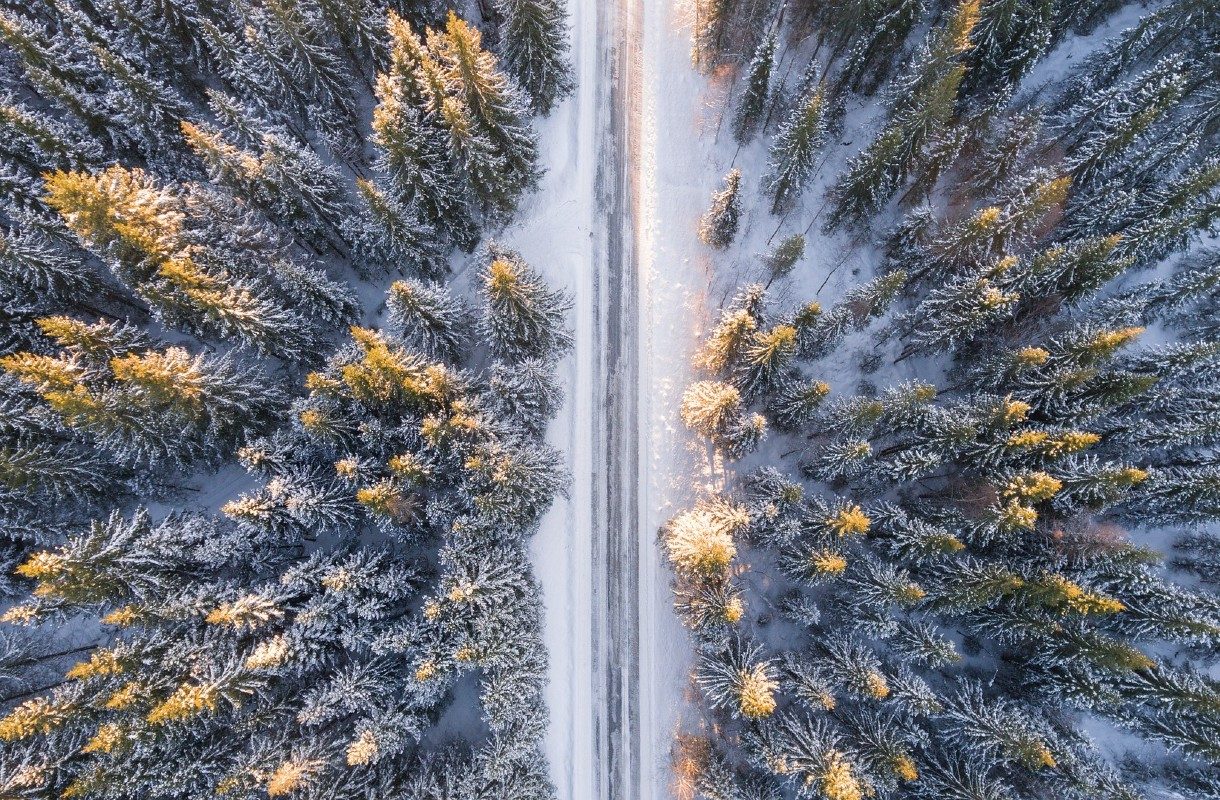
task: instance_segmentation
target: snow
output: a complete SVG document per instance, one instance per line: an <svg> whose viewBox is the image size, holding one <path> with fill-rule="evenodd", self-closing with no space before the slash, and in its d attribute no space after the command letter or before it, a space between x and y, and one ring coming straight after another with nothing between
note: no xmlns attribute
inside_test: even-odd
<svg viewBox="0 0 1220 800"><path fill-rule="evenodd" d="M608 764L599 762L599 723L609 699L598 688L594 630L604 609L595 607L595 535L598 525L605 418L599 387L605 382L604 279L595 270L606 222L598 204L600 148L611 147L608 109L611 87L604 71L616 47L641 46L641 68L626 73L636 84L625 88L640 109L627 138L626 168L634 196L635 267L639 270L640 395L639 610L639 798L671 797L670 755L675 733L695 726L699 710L687 701L692 645L672 610L672 577L655 539L661 524L701 492L722 489L726 473L676 418L681 392L692 379L691 355L725 299L746 282L767 279L757 256L785 235L806 233L806 256L791 276L770 286L772 301L787 307L817 297L828 307L849 288L873 278L877 252L868 242L821 234L817 220L829 183L876 132L879 108L875 102L849 106L840 137L830 141L820 168L797 207L781 218L771 216L761 192L770 134L738 148L729 131L734 73L703 75L692 65L689 10L684 0L620 1L600 8L596 0L570 0L577 90L539 125L546 174L538 191L526 201L516 223L499 238L574 297L575 350L558 368L568 400L549 431L549 442L565 451L572 480L568 496L556 502L530 545L545 601L544 634L549 656L548 704L551 720L545 746L559 798L604 797ZM937 363L891 365L892 353L875 377L859 370L860 354L872 350L871 330L853 334L815 368L839 397L856 393L864 376L884 387L920 372L932 378ZM725 253L713 253L695 237L698 220L726 171L741 168L745 209L739 238ZM1129 6L1087 39L1070 39L1046 57L1026 86L1056 78L1108 36L1134 22L1140 10ZM610 41L605 20L621 10L634 16L642 42ZM782 49L778 73L794 84L792 64L807 62L812 42ZM770 440L756 459L780 464L791 442Z"/></svg>
<svg viewBox="0 0 1220 800"><path fill-rule="evenodd" d="M728 291L741 279L742 269L724 270L717 281L712 252L698 241L695 230L708 199L730 166L741 166L754 192L765 168L765 147L759 142L738 152L720 118L730 76L704 76L691 66L688 10L680 0L669 0L627 9L640 15L642 62L638 75L639 119L626 161L635 196L634 242L639 274L640 400L639 607L639 798L670 797L670 751L674 736L697 712L686 700L691 662L689 638L672 611L672 577L655 539L662 523L701 492L720 488L724 473L676 417L680 395L691 379L691 356ZM594 270L601 220L596 202L598 147L614 144L602 141L610 89L598 69L608 37L599 37L598 10L595 0L575 0L571 5L577 91L541 123L541 147L547 172L538 191L526 201L516 223L499 238L574 296L575 350L559 367L568 402L551 427L548 439L566 453L572 480L569 496L555 504L531 545L545 604L544 631L550 666L546 698L552 719L545 746L560 798L596 797L610 765L599 764L595 704L607 701L595 688L593 630L599 610L592 607L595 515L603 417L598 406L605 352L597 352L604 303ZM741 241L717 263L752 265L776 226L762 204L750 204L759 220L747 220ZM810 268L839 255L829 251L807 258L802 283L822 280L826 270Z"/></svg>
<svg viewBox="0 0 1220 800"><path fill-rule="evenodd" d="M548 440L565 453L572 482L566 498L558 498L530 543L535 569L544 591L544 639L549 657L549 679L545 697L551 717L544 745L559 798L590 797L594 780L591 594L593 504L594 369L598 360L593 348L596 313L592 272L597 122L600 91L596 77L598 52L596 7L590 0L572 3L572 48L577 88L574 94L538 123L545 173L538 191L526 200L516 223L499 238L542 272L550 285L564 288L574 296L574 352L557 367L565 389L565 405L550 426Z"/></svg>
<svg viewBox="0 0 1220 800"><path fill-rule="evenodd" d="M716 122L702 105L707 82L689 67L689 34L676 3L647 3L637 24L643 35L642 85L627 88L637 92L642 109L627 164L638 195L635 225L640 294L640 453L639 554L640 798L669 796L669 747L681 713L690 655L686 634L672 612L671 576L656 545L656 532L663 521L691 498L691 474L711 477L676 417L677 399L689 378L689 357L707 319L709 263L693 232L702 206L719 177L709 166L710 137L690 138L691 124L706 128ZM557 502L531 543L536 572L543 586L545 639L549 656L549 682L546 697L552 719L545 747L560 798L596 797L610 765L598 763L594 705L607 701L595 691L592 630L602 609L592 608L594 515L598 512L597 483L604 421L598 395L607 344L597 337L605 303L593 267L603 220L596 202L599 146L613 146L603 140L610 88L599 72L611 43L599 35L599 8L595 0L576 0L570 5L577 91L540 124L546 175L513 226L499 237L574 297L575 352L559 366L568 401L550 428L549 441L565 451L573 478L568 497Z"/></svg>
<svg viewBox="0 0 1220 800"><path fill-rule="evenodd" d="M696 491L720 489L726 477L684 431L675 411L683 388L691 380L689 354L710 319L738 287L767 278L756 256L787 235L805 233L807 254L792 275L770 286L770 302L786 308L817 298L828 308L848 290L874 277L879 257L873 242L823 234L818 226L826 190L850 159L876 135L880 108L876 101L849 104L840 137L831 139L819 169L795 209L779 218L770 215L760 186L767 169L767 150L777 119L773 119L768 133L739 149L729 133L736 74L702 76L691 66L689 28L673 1L649 4L645 13L644 128L640 167L642 186L639 221L643 298L645 415L652 430L643 432L648 471L642 530L655 533L662 522L690 502ZM677 645L683 633L670 609L671 587L655 541L649 543L650 558L641 569L642 672L650 681L644 690L645 763L652 766L642 797L670 796L666 790L668 752L674 731L695 718L694 708L679 699L690 660L689 645ZM894 365L899 342L873 339L881 323L869 329L851 334L835 352L813 365L817 378L831 382L833 398L855 395L864 379L883 388L914 377L943 384L943 359L918 359ZM714 255L695 238L695 225L723 176L733 166L742 170L743 215L738 239L726 252ZM1024 85L1032 88L1059 81L1106 40L1134 24L1148 9L1134 4L1117 11L1087 37L1070 36L1042 60ZM1144 757L1158 749L1104 721L1085 715L1082 727L1107 754L1137 753ZM772 438L736 471L767 463L792 469L791 439ZM793 82L791 63L807 63L812 47L810 42L782 48L776 73ZM875 349L888 356L875 376L860 370L861 357ZM769 565L759 552L749 555L761 562L749 565L754 581L767 581ZM882 215L874 229L882 233L897 215ZM1166 553L1166 536L1155 544ZM766 611L755 607L746 613L756 615ZM1179 795L1163 792L1154 796L1169 798ZM755 603L764 592L751 591Z"/></svg>
<svg viewBox="0 0 1220 800"><path fill-rule="evenodd" d="M708 322L711 266L707 250L696 237L697 223L712 192L718 188L721 176L712 158L715 113L705 100L709 83L690 66L690 31L684 7L673 1L645 4L643 49L638 211L641 327L641 446L642 458L640 616L641 732L642 798L670 797L669 758L673 737L690 708L682 701L692 659L687 635L672 611L671 573L663 563L655 535L663 522L690 502L697 487L714 479L705 449L696 445L678 418L679 398L691 378L690 359Z"/></svg>

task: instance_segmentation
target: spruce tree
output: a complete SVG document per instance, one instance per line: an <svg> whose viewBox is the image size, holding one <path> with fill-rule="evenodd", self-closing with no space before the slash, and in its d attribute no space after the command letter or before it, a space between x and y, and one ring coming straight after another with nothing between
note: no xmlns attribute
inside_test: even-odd
<svg viewBox="0 0 1220 800"><path fill-rule="evenodd" d="M480 32L451 11L443 33L435 30L428 36L428 47L434 52L447 80L453 85L456 97L469 109L474 123L491 141L495 153L506 165L506 179L514 195L535 185L537 177L537 138L528 125L524 101L519 92L499 70L494 55L482 49Z"/></svg>
<svg viewBox="0 0 1220 800"><path fill-rule="evenodd" d="M924 147L945 131L953 121L958 90L967 71L961 57L972 48L971 35L978 20L978 0L966 0L954 8L942 25L932 32L916 53L907 70L897 81L895 102L889 114L887 127L854 159L834 190L836 206L826 226L833 229L848 223L856 224L887 202L902 182L922 165Z"/></svg>
<svg viewBox="0 0 1220 800"><path fill-rule="evenodd" d="M772 197L771 213L779 213L790 208L813 175L816 161L825 139L828 120L826 89L822 82L809 79L809 84L781 126L771 146L765 191Z"/></svg>
<svg viewBox="0 0 1220 800"><path fill-rule="evenodd" d="M384 271L407 272L430 278L439 277L446 266L435 237L435 230L421 215L417 204L406 205L372 181L356 179L361 202L358 215L347 220L348 235L360 267L372 266Z"/></svg>
<svg viewBox="0 0 1220 800"><path fill-rule="evenodd" d="M792 272L796 265L804 256L807 242L802 234L795 234L782 240L771 250L763 256L763 261L769 272L769 282L785 277Z"/></svg>
<svg viewBox="0 0 1220 800"><path fill-rule="evenodd" d="M444 89L438 65L406 21L391 12L388 25L391 41L389 70L378 75L376 87L377 106L373 112L372 141L380 148L379 165L387 174L399 202L419 208L427 224L435 227L459 246L468 249L473 247L475 225L467 189L451 169L448 154L448 135L437 120L442 97L438 96ZM436 76L436 85L428 83L428 75Z"/></svg>
<svg viewBox="0 0 1220 800"><path fill-rule="evenodd" d="M208 358L193 356L178 347L135 353L134 342L127 342L87 366L72 357L79 350L89 354L90 340L110 332L105 326L91 330L69 320L46 319L43 326L68 352L57 359L26 352L3 357L0 366L34 388L67 426L87 432L119 462L148 466L160 462L176 467L217 461L259 428L282 401L256 370L238 367L230 357Z"/></svg>
<svg viewBox="0 0 1220 800"><path fill-rule="evenodd" d="M441 286L428 285L413 280L395 281L389 289L387 300L391 323L405 342L432 357L458 361L469 345L473 324L470 312L462 301Z"/></svg>
<svg viewBox="0 0 1220 800"><path fill-rule="evenodd" d="M872 28L854 44L848 56L838 79L840 86L849 85L853 91L862 92L867 95L872 94L885 78L892 67L895 52L900 51L908 35L923 13L924 7L922 0L894 0L877 9L877 14L864 22Z"/></svg>
<svg viewBox="0 0 1220 800"><path fill-rule="evenodd" d="M495 9L502 19L500 33L506 67L529 97L534 110L542 114L548 114L555 102L571 92L573 88L569 53L567 13L563 3L558 0L496 0Z"/></svg>
<svg viewBox="0 0 1220 800"><path fill-rule="evenodd" d="M986 92L1002 94L1011 92L1048 49L1052 41L1054 21L1054 4L1045 0L993 0L979 5L979 20L972 36L976 46L970 55L971 67L966 83L966 91L973 93L980 92L980 87L987 87Z"/></svg>
<svg viewBox="0 0 1220 800"><path fill-rule="evenodd" d="M452 245L474 247L484 223L506 219L535 176L534 136L523 97L482 48L477 29L423 0L389 19L365 0L54 2L0 13L0 39L9 51L6 93L0 100L0 319L0 590L3 594L0 676L11 696L0 713L0 793L72 797L431 793L543 798L552 792L540 743L545 730L543 614L525 543L566 479L559 453L542 443L546 425L562 401L553 365L571 338L562 325L566 299L518 263L512 289L483 314L514 336L510 347L483 341L458 287L440 286ZM539 109L567 91L562 3L518 8L514 75L532 74ZM365 278L393 270L407 276L386 299L387 331L355 326L340 343L335 328L381 314L375 299L335 278L355 271ZM449 707L476 702L488 736L433 748L423 742ZM239 493L228 470L235 457L251 474ZM373 105L371 148L365 148L358 117ZM68 617L90 629L89 642L69 640ZM529 49L540 40L559 48L549 54Z"/></svg>
<svg viewBox="0 0 1220 800"><path fill-rule="evenodd" d="M736 141L743 145L753 139L763 121L771 95L771 83L778 38L775 31L770 31L759 43L747 68L744 88L736 108L733 123L733 133Z"/></svg>
<svg viewBox="0 0 1220 800"><path fill-rule="evenodd" d="M96 175L60 172L47 176L47 202L86 245L105 258L116 275L150 304L165 321L207 334L231 337L260 351L288 355L306 355L315 347L316 334L308 329L307 316L319 310L301 306L300 300L279 293L264 277L234 275L230 269L234 264L225 248L193 243L193 228L207 235L229 233L210 227L213 221L207 217L192 219L188 212L201 207L188 205L182 196L155 184L144 171L116 166Z"/></svg>
<svg viewBox="0 0 1220 800"><path fill-rule="evenodd" d="M482 295L486 310L481 319L482 334L495 354L504 360L517 361L531 357L557 358L563 355L571 345L571 335L563 328L563 320L572 302L563 293L548 289L534 270L525 263L517 253L491 243L488 250L481 277Z"/></svg>
<svg viewBox="0 0 1220 800"><path fill-rule="evenodd" d="M739 169L732 169L724 178L724 188L713 194L711 206L700 221L699 230L699 237L705 244L716 249L724 249L731 244L736 235L741 212L740 187L741 174Z"/></svg>

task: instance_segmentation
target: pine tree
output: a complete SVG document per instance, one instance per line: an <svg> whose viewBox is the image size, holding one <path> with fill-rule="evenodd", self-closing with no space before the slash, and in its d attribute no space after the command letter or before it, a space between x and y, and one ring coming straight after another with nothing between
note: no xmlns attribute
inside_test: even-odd
<svg viewBox="0 0 1220 800"><path fill-rule="evenodd" d="M1067 164L1078 184L1088 185L1101 179L1122 154L1146 136L1152 126L1170 110L1183 94L1187 80L1181 56L1168 56L1151 69L1129 82L1081 99L1065 116L1071 120L1061 138L1068 148Z"/></svg>
<svg viewBox="0 0 1220 800"><path fill-rule="evenodd" d="M829 385L824 382L815 380L806 380L798 375L785 377L770 398L768 408L777 427L781 430L794 432L800 430L814 420L818 409L829 391Z"/></svg>
<svg viewBox="0 0 1220 800"><path fill-rule="evenodd" d="M484 133L474 128L469 114L459 101L453 98L444 98L441 107L441 117L449 134L450 153L454 164L458 166L486 216L494 219L511 211L514 203L514 188L509 180L504 161L495 151L495 147Z"/></svg>
<svg viewBox="0 0 1220 800"><path fill-rule="evenodd" d="M156 157L169 150L169 143L175 134L176 123L186 115L187 107L177 91L151 75L151 68L139 60L133 60L98 42L92 42L89 48L101 71L110 78L111 90L106 94L107 122L112 128L111 136L116 139L127 138L148 157ZM143 136L139 137L133 135L134 130L142 132Z"/></svg>
<svg viewBox="0 0 1220 800"><path fill-rule="evenodd" d="M780 324L766 331L757 331L745 349L736 381L748 398L768 393L780 378L798 351L798 331L793 325Z"/></svg>
<svg viewBox="0 0 1220 800"><path fill-rule="evenodd" d="M3 283L3 295L15 302L22 301L53 300L64 301L99 289L97 275L61 242L44 234L37 219L17 217L28 224L13 227L8 233L0 233L0 279Z"/></svg>
<svg viewBox="0 0 1220 800"><path fill-rule="evenodd" d="M725 434L740 420L742 412L742 400L740 391L731 384L712 381L702 381L692 384L684 393L681 405L681 416L686 425L705 438L715 440Z"/></svg>
<svg viewBox="0 0 1220 800"><path fill-rule="evenodd" d="M1007 293L995 286L991 277L980 276L960 279L942 288L930 292L913 314L906 326L910 342L900 358L933 348L940 350L952 349L970 341L988 326L1003 318L1021 297L1015 293Z"/></svg>
<svg viewBox="0 0 1220 800"><path fill-rule="evenodd" d="M382 24L381 9L363 0L319 0L317 4L320 13L335 32L345 54L357 69L363 66L366 59L365 54L381 56L384 52L384 44L381 40ZM428 13L428 3L421 3L419 8L412 8L407 14Z"/></svg>
<svg viewBox="0 0 1220 800"><path fill-rule="evenodd" d="M334 115L338 121L352 121L355 117L355 108L350 88L352 80L341 56L333 45L322 33L327 27L317 6L289 0L279 0L265 5L243 5L241 9L245 24L244 36L251 49L262 56L262 61L279 76L279 81L302 106L317 106Z"/></svg>
<svg viewBox="0 0 1220 800"><path fill-rule="evenodd" d="M1128 220L1120 228L1119 252L1137 264L1143 265L1177 250L1185 249L1192 241L1211 228L1217 216L1220 205L1220 159L1211 158L1193 166L1163 187L1151 191L1132 202Z"/></svg>
<svg viewBox="0 0 1220 800"><path fill-rule="evenodd" d="M571 335L563 328L563 321L571 302L563 293L548 289L534 270L525 263L517 253L491 243L488 248L485 267L481 277L483 298L487 312L481 319L482 332L496 356L515 362L530 357L557 358L563 355L571 345Z"/></svg>
<svg viewBox="0 0 1220 800"><path fill-rule="evenodd" d="M1057 767L1057 761L1044 734L1040 731L1034 721L1013 703L987 700L978 684L966 684L946 709L945 716L951 723L948 730L949 740L969 751L987 757L1016 762L1030 770L1037 770Z"/></svg>
<svg viewBox="0 0 1220 800"><path fill-rule="evenodd" d="M555 102L570 93L573 88L567 37L567 13L562 3L557 0L497 0L495 7L502 20L500 32L506 67L530 98L533 109L543 115L548 114Z"/></svg>
<svg viewBox="0 0 1220 800"><path fill-rule="evenodd" d="M867 148L849 162L848 168L833 189L835 204L826 224L827 229L833 230L850 223L856 224L888 201L896 187L901 170L901 151L904 147L902 131L894 126L882 132Z"/></svg>
<svg viewBox="0 0 1220 800"><path fill-rule="evenodd" d="M496 407L537 435L542 435L548 422L557 410L562 400L562 392L557 383L553 363L540 359L530 359L514 365L499 363L493 369L489 385Z"/></svg>
<svg viewBox="0 0 1220 800"><path fill-rule="evenodd" d="M256 370L237 366L230 357L207 358L191 355L179 347L137 353L131 340L88 366L73 357L75 350L90 355L90 340L112 332L104 326L90 330L66 320L49 319L43 328L69 350L67 356L57 359L26 352L3 357L0 366L37 390L66 425L86 431L119 461L150 465L167 458L172 467L212 461L238 445L262 424L282 401Z"/></svg>
<svg viewBox="0 0 1220 800"><path fill-rule="evenodd" d="M718 62L727 26L731 18L734 0L696 0L693 7L694 23L692 34L692 59L696 66L707 71Z"/></svg>
<svg viewBox="0 0 1220 800"><path fill-rule="evenodd" d="M1150 470L1147 479L1125 504L1124 513L1132 522L1144 524L1189 524L1212 518L1220 511L1220 474L1214 467L1194 466Z"/></svg>
<svg viewBox="0 0 1220 800"><path fill-rule="evenodd" d="M0 129L6 133L5 142L0 146L7 157L20 162L34 170L75 169L100 161L102 148L87 132L75 126L34 110L22 103L12 100L0 104Z"/></svg>
<svg viewBox="0 0 1220 800"><path fill-rule="evenodd" d="M697 358L698 362L714 373L721 373L737 362L745 345L759 326L757 315L748 308L742 307L740 303L734 303L734 307L724 310L716 327L704 343L701 352Z"/></svg>
<svg viewBox="0 0 1220 800"><path fill-rule="evenodd" d="M745 86L736 108L733 123L733 132L735 140L742 146L752 140L762 124L771 94L771 80L778 40L776 32L771 30L759 43L746 70Z"/></svg>
<svg viewBox="0 0 1220 800"><path fill-rule="evenodd" d="M828 114L825 84L809 76L807 87L781 126L772 144L769 155L768 177L765 182L767 192L772 198L771 213L779 213L791 207L812 176L816 165L815 161L825 141L828 119Z"/></svg>
<svg viewBox="0 0 1220 800"><path fill-rule="evenodd" d="M705 244L716 249L724 249L731 244L736 235L741 211L741 202L739 194L741 175L740 170L732 169L723 179L724 188L713 194L711 206L702 218L699 227L699 237Z"/></svg>
<svg viewBox="0 0 1220 800"><path fill-rule="evenodd" d="M106 258L114 273L149 303L167 322L210 334L230 336L261 351L287 355L302 355L314 349L314 335L301 315L263 281L233 275L229 270L232 262L213 249L195 244L192 228L201 227L207 232L208 219L194 220L187 214L191 209L180 196L154 184L143 170L114 167L95 176L60 172L48 176L46 201L88 246Z"/></svg>
<svg viewBox="0 0 1220 800"><path fill-rule="evenodd" d="M972 174L969 180L970 187L978 195L983 197L990 196L1006 187L1028 164L1031 153L1038 144L1042 131L1042 115L1038 109L1001 118L991 125L984 135L983 146L971 164Z"/></svg>
<svg viewBox="0 0 1220 800"><path fill-rule="evenodd" d="M190 527L200 529L193 535L185 535L181 538L188 541L209 528L205 520L172 516L155 525L146 509L138 509L129 520L115 512L106 521L93 523L88 530L72 537L56 551L42 551L31 556L20 568L21 574L45 587L40 593L39 615L60 608L74 609L106 604L115 608L131 601L156 601L160 595L175 584L178 577L166 562L166 551L170 548L175 534L191 534Z"/></svg>
<svg viewBox="0 0 1220 800"><path fill-rule="evenodd" d="M815 790L829 800L857 800L873 790L860 770L849 758L840 736L835 733L821 720L787 713L779 718L774 729L766 732L773 736L773 747L760 746L763 730L753 734L751 743L758 752L757 759L768 764L790 784L807 787L804 791Z"/></svg>
<svg viewBox="0 0 1220 800"><path fill-rule="evenodd" d="M767 421L763 415L755 413L743 417L735 424L729 428L721 439L719 445L726 459L731 460L738 460L755 451L766 437L767 433Z"/></svg>
<svg viewBox="0 0 1220 800"><path fill-rule="evenodd" d="M978 22L972 36L976 45L970 56L972 64L966 83L966 90L972 94L984 91L1001 94L1010 93L1048 49L1052 41L1055 9L1054 4L1045 0L991 0L980 5Z"/></svg>
<svg viewBox="0 0 1220 800"><path fill-rule="evenodd" d="M104 497L106 492L115 489L115 469L95 454L81 448L18 440L13 446L0 448L0 485L11 492L20 493L24 502L45 502L65 504L94 501Z"/></svg>
<svg viewBox="0 0 1220 800"><path fill-rule="evenodd" d="M1039 253L1032 259L1025 276L1017 277L1018 284L1023 290L1027 281L1031 289L1041 294L1058 294L1068 303L1078 302L1098 291L1113 278L1132 265L1133 259L1121 257L1117 252L1122 236L1112 235L1092 238L1065 245L1054 245Z"/></svg>
<svg viewBox="0 0 1220 800"><path fill-rule="evenodd" d="M261 132L260 152L256 154L231 145L217 132L183 121L182 132L189 146L204 162L213 181L254 200L276 222L297 231L305 238L324 241L335 220L345 215L347 211L338 171L322 162L313 151L299 145L285 136L268 131Z"/></svg>
<svg viewBox="0 0 1220 800"><path fill-rule="evenodd" d="M739 588L726 580L725 582L702 583L679 592L675 602L675 609L686 626L711 642L727 643L732 627L741 620L745 612L745 605Z"/></svg>

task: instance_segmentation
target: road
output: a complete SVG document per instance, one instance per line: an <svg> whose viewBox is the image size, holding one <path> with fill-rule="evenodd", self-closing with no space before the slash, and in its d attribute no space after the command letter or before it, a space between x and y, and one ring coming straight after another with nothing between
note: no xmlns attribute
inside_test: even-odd
<svg viewBox="0 0 1220 800"><path fill-rule="evenodd" d="M541 149L548 172L506 238L555 285L567 286L574 299L575 354L559 367L568 402L549 432L550 441L566 453L573 478L569 496L548 514L531 546L546 608L544 622L550 665L547 698L551 719L545 746L560 799L647 800L667 796L668 748L688 666L685 635L673 617L668 575L654 540L660 523L684 497L681 487L689 482L674 433L677 401L700 315L703 275L689 258L658 271L653 265L676 254L667 241L693 242L693 221L657 201L662 191L687 201L683 188L659 185L658 154L684 168L696 155L664 153L664 147L690 148L678 127L669 139L659 130L658 97L676 73L682 101L670 109L679 125L700 96L686 57L690 34L672 23L677 0L569 0L577 92L541 124Z"/></svg>
<svg viewBox="0 0 1220 800"><path fill-rule="evenodd" d="M637 247L639 104L642 0L597 3L600 50L599 84L608 94L608 112L600 130L596 189L598 216L605 226L595 257L599 288L605 291L605 316L598 349L604 358L599 397L604 421L600 496L604 502L594 527L593 652L594 709L596 778L593 797L613 800L640 796L640 663L639 658L640 524L640 331Z"/></svg>

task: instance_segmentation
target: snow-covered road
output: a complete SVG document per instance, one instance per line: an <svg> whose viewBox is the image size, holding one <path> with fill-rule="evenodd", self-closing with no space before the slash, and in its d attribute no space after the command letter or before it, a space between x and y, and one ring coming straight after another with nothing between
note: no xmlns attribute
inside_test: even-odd
<svg viewBox="0 0 1220 800"><path fill-rule="evenodd" d="M598 78L600 91L606 96L608 112L599 129L596 187L598 218L601 228L594 266L604 313L600 340L595 343L603 368L597 397L604 412L599 470L594 478L604 502L593 527L593 667L594 705L591 711L595 724L594 780L592 797L611 799L636 797L641 784L640 671L640 564L648 549L641 545L640 396L640 339L638 238L639 113L641 0L598 3L601 62Z"/></svg>
<svg viewBox="0 0 1220 800"><path fill-rule="evenodd" d="M573 479L568 498L550 511L533 543L536 569L544 590L546 638L550 658L548 755L560 798L620 800L667 797L669 749L681 706L689 659L685 635L672 614L669 576L656 545L656 530L675 505L686 501L697 460L688 457L675 411L705 304L705 267L695 255L694 220L711 185L706 150L691 144L700 126L704 81L689 67L689 31L680 24L680 0L570 0L577 89L541 126L547 175L504 240L574 295L575 353L559 366L568 402L550 432L551 441L566 452Z"/></svg>

